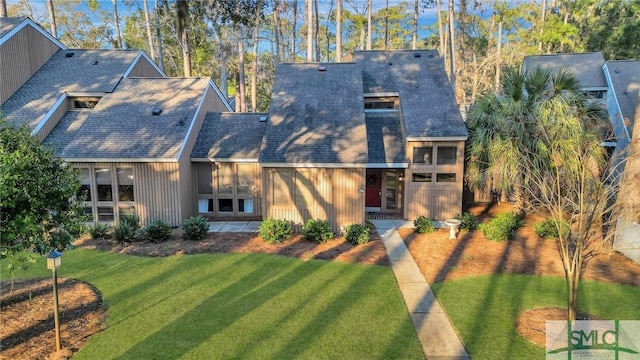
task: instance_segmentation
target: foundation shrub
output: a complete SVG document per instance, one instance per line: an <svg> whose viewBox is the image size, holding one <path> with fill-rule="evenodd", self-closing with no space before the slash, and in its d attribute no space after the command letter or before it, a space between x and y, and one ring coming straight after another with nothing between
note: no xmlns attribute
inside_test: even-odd
<svg viewBox="0 0 640 360"><path fill-rule="evenodd" d="M422 234L423 233L431 233L435 231L436 229L434 222L429 218L424 216L420 216L414 220L414 225L415 231Z"/></svg>
<svg viewBox="0 0 640 360"><path fill-rule="evenodd" d="M170 240L171 236L171 229L170 225L166 222L162 220L155 220L152 222L143 229L144 236L147 241L156 242L164 242Z"/></svg>
<svg viewBox="0 0 640 360"><path fill-rule="evenodd" d="M327 220L319 220L309 219L303 226L302 233L306 240L317 243L323 243L328 241L334 238L334 234L331 230L331 226Z"/></svg>
<svg viewBox="0 0 640 360"><path fill-rule="evenodd" d="M189 240L195 241L199 241L205 238L208 232L209 228L209 224L208 220L201 216L193 216L195 217L190 217L184 220L182 225L183 235L184 239Z"/></svg>
<svg viewBox="0 0 640 360"><path fill-rule="evenodd" d="M293 227L291 222L286 220L280 219L269 218L262 221L262 222L259 228L259 234L262 239L269 244L281 243L290 238L293 232Z"/></svg>
<svg viewBox="0 0 640 360"><path fill-rule="evenodd" d="M354 223L356 224L351 224L345 227L345 238L347 242L353 245L364 244L368 242L370 238L370 228L366 224L362 224Z"/></svg>
<svg viewBox="0 0 640 360"><path fill-rule="evenodd" d="M507 241L512 239L515 232L518 228L524 225L523 221L520 219L519 215L513 212L504 212L506 213L501 213L487 223L481 224L479 226L484 235L488 240L495 241Z"/></svg>

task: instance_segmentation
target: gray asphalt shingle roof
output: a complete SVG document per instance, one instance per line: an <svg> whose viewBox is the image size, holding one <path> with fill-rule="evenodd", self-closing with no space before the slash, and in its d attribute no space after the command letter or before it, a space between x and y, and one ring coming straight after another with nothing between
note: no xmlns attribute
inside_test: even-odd
<svg viewBox="0 0 640 360"><path fill-rule="evenodd" d="M408 50L404 51L355 51L353 60L361 66L363 79L364 93L398 93L407 140L444 137L466 137L468 134L443 66L442 60L436 50Z"/></svg>
<svg viewBox="0 0 640 360"><path fill-rule="evenodd" d="M533 70L537 67L553 72L556 72L562 68L571 70L577 77L582 88L601 87L607 87L607 83L602 70L602 66L605 62L604 58L601 52L592 52L588 53L574 53L554 54L525 56L523 65L528 72Z"/></svg>
<svg viewBox="0 0 640 360"><path fill-rule="evenodd" d="M107 93L113 91L124 74L137 56L138 51L120 50L67 50L63 49L54 54L49 61L28 80L17 92L2 105L0 109L11 123L18 125L26 123L31 127L35 127L46 113L50 110L63 93ZM67 57L66 53L73 53L73 57Z"/></svg>
<svg viewBox="0 0 640 360"><path fill-rule="evenodd" d="M369 163L382 164L395 164L408 163L405 154L405 147L401 127L400 112L365 112L365 118L367 130L368 154Z"/></svg>
<svg viewBox="0 0 640 360"><path fill-rule="evenodd" d="M368 160L367 151L367 138L364 115L362 75L357 64L278 64L272 92L267 127L261 148L260 163L309 164L366 164ZM321 66L325 71L320 71Z"/></svg>
<svg viewBox="0 0 640 360"><path fill-rule="evenodd" d="M114 92L103 97L93 110L69 111L44 141L56 147L55 155L62 158L103 159L167 159L176 160L190 125L210 80L205 78L179 78L133 79L123 78ZM161 109L162 113L158 116L151 115L154 109Z"/></svg>
<svg viewBox="0 0 640 360"><path fill-rule="evenodd" d="M628 121L627 129L631 138L633 135L634 119L636 119L636 111L638 107L640 84L640 60L618 60L614 61L607 61L606 63L612 86L616 96L623 118Z"/></svg>
<svg viewBox="0 0 640 360"><path fill-rule="evenodd" d="M191 159L211 159L258 160L260 149L266 126L266 122L262 122L259 120L267 114L253 113L208 113L201 128L195 145L191 155Z"/></svg>

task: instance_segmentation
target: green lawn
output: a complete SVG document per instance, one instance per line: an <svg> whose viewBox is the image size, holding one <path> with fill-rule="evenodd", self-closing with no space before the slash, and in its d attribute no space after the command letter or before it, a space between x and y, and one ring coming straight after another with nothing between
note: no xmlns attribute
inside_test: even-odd
<svg viewBox="0 0 640 360"><path fill-rule="evenodd" d="M519 314L528 309L543 307L553 307L566 308L566 294L564 278L521 275L501 274L497 275L473 277L437 283L433 285L435 293L455 326L471 356L474 360L489 359L545 359L544 349L530 343L516 333L515 322ZM583 281L580 286L579 301L579 309L603 319L614 320L640 320L640 288L631 286L610 284L601 282Z"/></svg>
<svg viewBox="0 0 640 360"><path fill-rule="evenodd" d="M314 260L305 262L295 259L263 254L216 254L145 258L88 250L72 250L64 253L59 276L79 279L95 286L101 291L108 310L108 324L106 330L93 336L73 359L292 359L423 359L423 354L390 267L359 265ZM17 271L16 278L51 276L41 258L27 273Z"/></svg>

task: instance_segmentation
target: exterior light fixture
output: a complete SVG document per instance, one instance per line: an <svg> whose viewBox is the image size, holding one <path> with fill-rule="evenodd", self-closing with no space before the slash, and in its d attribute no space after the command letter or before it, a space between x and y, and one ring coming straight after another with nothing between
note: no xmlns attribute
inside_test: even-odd
<svg viewBox="0 0 640 360"><path fill-rule="evenodd" d="M60 333L59 310L58 298L57 283L57 270L61 265L61 259L62 253L61 253L54 249L52 249L46 257L47 259L47 268L52 270L53 276L53 286L54 308L54 324L56 340L56 351L61 351Z"/></svg>

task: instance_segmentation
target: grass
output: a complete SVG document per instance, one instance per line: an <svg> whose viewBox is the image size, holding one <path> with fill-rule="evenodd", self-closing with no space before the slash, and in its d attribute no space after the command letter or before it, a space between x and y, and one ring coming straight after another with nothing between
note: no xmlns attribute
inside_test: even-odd
<svg viewBox="0 0 640 360"><path fill-rule="evenodd" d="M158 258L145 258L88 250L72 250L64 253L59 276L79 279L98 287L108 308L108 323L105 330L93 336L73 359L203 359L207 358L278 359L288 358L305 359L365 358L370 359L423 359L423 354L392 272L388 267L360 265L314 260L307 261L263 254L207 254ZM37 264L32 264L28 273L17 271L16 278L50 277L42 258Z"/></svg>
<svg viewBox="0 0 640 360"><path fill-rule="evenodd" d="M473 277L436 283L432 287L453 323L473 359L541 359L545 357L544 349L534 345L518 335L515 328L515 322L521 312L532 308L551 307L566 308L565 278L504 274ZM581 281L578 305L580 310L604 319L613 320L640 320L640 288L631 286L589 281Z"/></svg>

